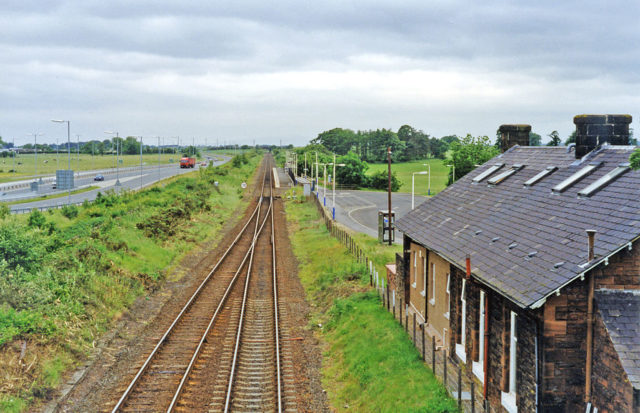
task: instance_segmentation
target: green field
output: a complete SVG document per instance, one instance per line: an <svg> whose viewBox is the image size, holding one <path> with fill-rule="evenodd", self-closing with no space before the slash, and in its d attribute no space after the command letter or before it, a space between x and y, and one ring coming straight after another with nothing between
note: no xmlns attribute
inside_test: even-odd
<svg viewBox="0 0 640 413"><path fill-rule="evenodd" d="M412 193L412 172L427 171L428 167L422 164L428 164L431 168L431 196L443 190L446 186L447 178L449 171L449 167L445 166L445 160L439 159L428 159L401 163L392 163L392 170L401 182L400 192ZM421 195L427 195L428 183L428 175L415 175L415 193ZM381 170L387 171L387 164L369 164L369 168L366 175L370 175Z"/></svg>
<svg viewBox="0 0 640 413"><path fill-rule="evenodd" d="M15 159L15 173L8 172L14 168L14 162L13 158L0 158L0 183L18 180L27 179L35 175L35 159L34 154L18 154ZM71 158L71 169L76 171L115 168L117 163L114 155L99 155L93 156L89 154L82 154L78 155L72 153ZM68 158L67 153L61 152L58 157L55 153L51 154L38 154L37 159L38 163L37 168L37 175L39 176L55 174L56 169L68 169ZM145 154L143 157L143 164L150 165L177 163L181 155L173 154L162 154L160 157L156 154ZM120 155L120 167L140 166L140 155Z"/></svg>

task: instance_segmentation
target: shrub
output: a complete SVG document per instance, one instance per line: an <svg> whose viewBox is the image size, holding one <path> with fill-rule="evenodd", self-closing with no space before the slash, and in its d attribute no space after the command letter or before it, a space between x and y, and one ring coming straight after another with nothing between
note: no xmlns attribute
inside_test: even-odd
<svg viewBox="0 0 640 413"><path fill-rule="evenodd" d="M18 265L28 270L38 266L43 254L44 244L30 231L26 231L20 226L14 223L0 225L0 260L5 260L9 268L15 269ZM43 221L45 216L42 216Z"/></svg>
<svg viewBox="0 0 640 413"><path fill-rule="evenodd" d="M368 182L368 186L375 189L379 189L384 190L388 189L388 171L381 170L370 176ZM398 191L400 187L400 182L397 177L395 172L392 172L391 179L391 188L392 192Z"/></svg>
<svg viewBox="0 0 640 413"><path fill-rule="evenodd" d="M46 219L44 215L39 210L34 208L30 214L28 219L28 223L29 227L33 227L42 228L46 221Z"/></svg>
<svg viewBox="0 0 640 413"><path fill-rule="evenodd" d="M0 204L0 219L4 219L8 216L9 216L11 212L9 207L6 205L2 204L1 206Z"/></svg>
<svg viewBox="0 0 640 413"><path fill-rule="evenodd" d="M72 219L78 216L78 207L74 205L65 205L62 209L61 211L62 215L68 218L68 219Z"/></svg>

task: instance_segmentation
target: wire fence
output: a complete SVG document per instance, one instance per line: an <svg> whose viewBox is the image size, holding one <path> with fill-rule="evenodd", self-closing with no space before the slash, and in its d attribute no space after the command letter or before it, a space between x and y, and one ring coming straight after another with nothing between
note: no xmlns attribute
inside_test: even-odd
<svg viewBox="0 0 640 413"><path fill-rule="evenodd" d="M495 411L483 396L483 387L480 381L469 377L466 365L459 363L455 357L451 357L449 350L436 342L436 337L429 335L425 325L417 320L415 312L403 300L403 295L391 288L387 282L384 275L380 276L375 264L368 256L365 251L344 227L332 219L331 212L323 206L316 193L312 197L331 235L347 248L357 262L366 265L368 269L370 286L375 288L380 298L382 306L393 315L403 328L420 354L425 365L431 369L457 403L461 412L483 412L488 413Z"/></svg>

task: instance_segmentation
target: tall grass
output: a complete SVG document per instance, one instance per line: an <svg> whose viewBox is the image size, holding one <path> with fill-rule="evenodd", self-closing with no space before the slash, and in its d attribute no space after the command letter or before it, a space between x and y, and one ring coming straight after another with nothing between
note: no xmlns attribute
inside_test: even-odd
<svg viewBox="0 0 640 413"><path fill-rule="evenodd" d="M452 412L457 411L454 401L448 396L445 389L422 362L421 357L403 330L381 306L377 296L367 285L369 279L365 266L356 263L346 249L330 236L312 203L288 201L286 207L289 230L295 254L300 263L299 276L313 309L310 326L317 330L319 337L326 345L323 362L323 387L327 389L332 408L338 411L387 412ZM367 245L369 256L379 262L390 259L397 248L393 248L390 253L372 245Z"/></svg>

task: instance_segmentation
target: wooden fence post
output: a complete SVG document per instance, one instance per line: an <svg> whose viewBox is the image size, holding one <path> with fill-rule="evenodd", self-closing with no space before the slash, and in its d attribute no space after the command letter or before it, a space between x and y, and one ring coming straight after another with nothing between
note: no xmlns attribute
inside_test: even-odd
<svg viewBox="0 0 640 413"><path fill-rule="evenodd" d="M414 311L413 316L413 340L415 346L416 340L416 314Z"/></svg>
<svg viewBox="0 0 640 413"><path fill-rule="evenodd" d="M423 363L426 359L425 348L425 326L423 323L422 334L422 353Z"/></svg>
<svg viewBox="0 0 640 413"><path fill-rule="evenodd" d="M432 369L435 376L436 372L436 355L435 350L436 352L436 347L435 342L436 344L435 337L436 336L432 336Z"/></svg>
<svg viewBox="0 0 640 413"><path fill-rule="evenodd" d="M402 317L403 304L402 301L403 301L402 298L400 298L399 303L399 321L402 327L403 322Z"/></svg>
<svg viewBox="0 0 640 413"><path fill-rule="evenodd" d="M444 368L443 377L443 382L446 389L447 386L447 357L446 352L443 348L443 364Z"/></svg>
<svg viewBox="0 0 640 413"><path fill-rule="evenodd" d="M462 403L462 378L461 367L462 366L458 365L458 408L461 409Z"/></svg>
<svg viewBox="0 0 640 413"><path fill-rule="evenodd" d="M471 384L470 392L471 394L471 412L474 413L475 413L475 397L474 382L472 379Z"/></svg>

